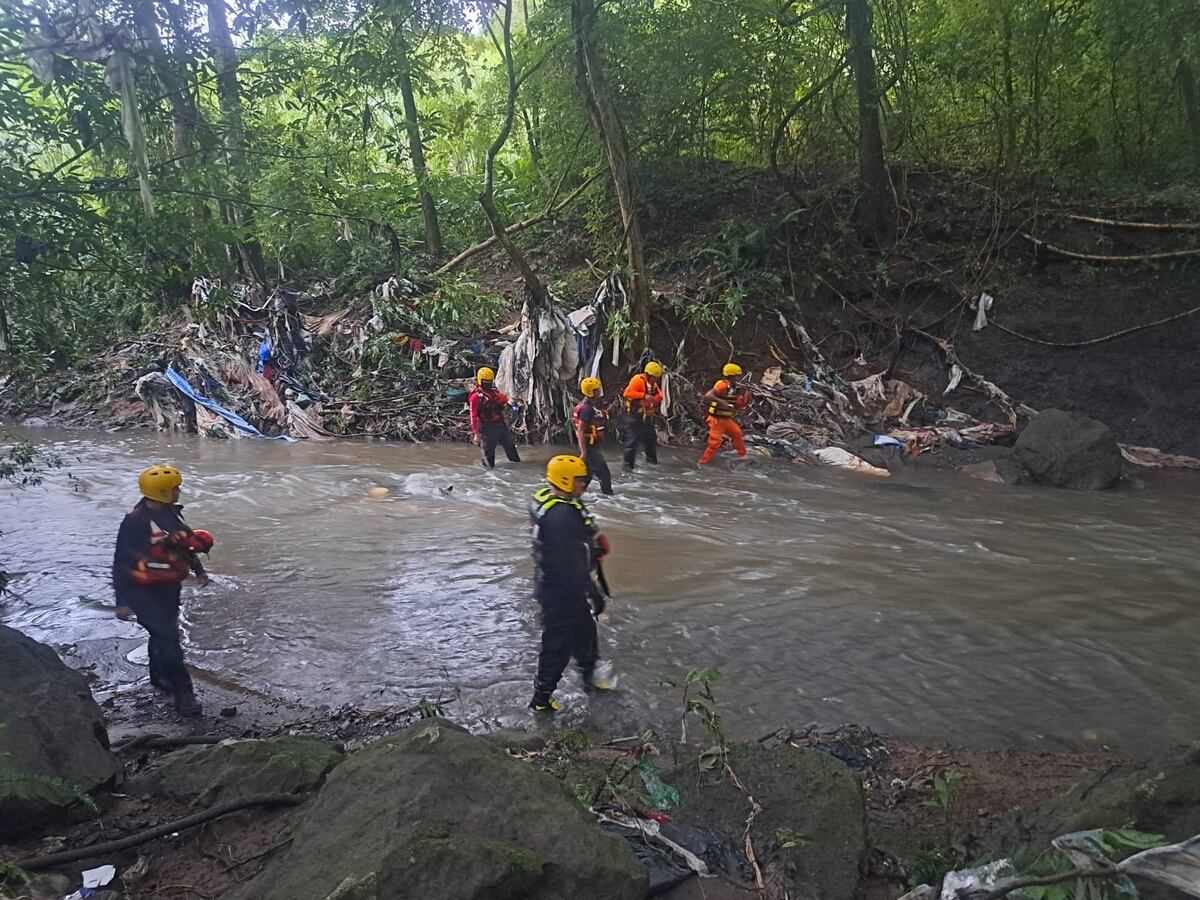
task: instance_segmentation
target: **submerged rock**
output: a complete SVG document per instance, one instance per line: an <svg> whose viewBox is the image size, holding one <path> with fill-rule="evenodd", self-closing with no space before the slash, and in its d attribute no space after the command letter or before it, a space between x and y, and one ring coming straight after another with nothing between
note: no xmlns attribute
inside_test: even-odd
<svg viewBox="0 0 1200 900"><path fill-rule="evenodd" d="M81 805L81 795L112 784L121 770L109 747L109 740L102 714L84 678L64 664L50 647L43 645L6 626L0 626L0 840L21 837L60 817L67 809Z"/></svg>
<svg viewBox="0 0 1200 900"><path fill-rule="evenodd" d="M329 772L343 760L344 753L332 744L314 737L285 736L262 740L247 740L200 748L180 750L166 755L131 783L130 789L185 799L195 799L202 805L211 805L258 795L282 793L300 794L316 790Z"/></svg>
<svg viewBox="0 0 1200 900"><path fill-rule="evenodd" d="M336 768L298 824L292 845L232 897L241 900L402 900L437 897L441 900L632 900L642 897L647 880L645 871L623 841L604 835L559 780L509 757L504 750L443 720L424 720L360 750Z"/></svg>
<svg viewBox="0 0 1200 900"><path fill-rule="evenodd" d="M1114 486L1121 477L1122 457L1115 437L1104 424L1081 414L1051 409L1042 412L1032 419L1015 444L1013 457L1036 481L1064 488L1087 490L1102 490Z"/></svg>

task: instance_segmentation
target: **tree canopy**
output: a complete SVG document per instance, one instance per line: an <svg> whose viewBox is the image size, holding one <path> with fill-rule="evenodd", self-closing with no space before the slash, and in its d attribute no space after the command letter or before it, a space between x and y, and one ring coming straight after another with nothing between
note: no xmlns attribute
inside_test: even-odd
<svg viewBox="0 0 1200 900"><path fill-rule="evenodd" d="M1200 173L1200 18L1188 0L831 0L379 0L361 3L311 0L2 0L0 21L0 366L10 369L66 364L73 350L185 300L193 277L203 274L261 289L281 280L432 271L461 250L551 207L582 186L597 255L632 274L634 305L646 269L638 216L644 184L657 168L717 160L776 171L785 190L795 167L858 171L863 238L885 242L897 199L889 170L908 164L976 170L1002 178L1037 177L1089 187L1128 187L1184 182Z"/></svg>

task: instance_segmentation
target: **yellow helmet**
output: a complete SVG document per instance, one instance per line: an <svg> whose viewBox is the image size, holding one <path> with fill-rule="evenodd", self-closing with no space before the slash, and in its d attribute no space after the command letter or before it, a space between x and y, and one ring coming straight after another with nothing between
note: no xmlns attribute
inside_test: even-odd
<svg viewBox="0 0 1200 900"><path fill-rule="evenodd" d="M584 460L577 456L569 455L560 455L551 458L547 464L546 475L547 482L552 486L568 493L573 491L575 478L588 478L588 469Z"/></svg>
<svg viewBox="0 0 1200 900"><path fill-rule="evenodd" d="M491 382L495 380L495 372L492 368L484 366L478 369L475 380L477 385L487 382Z"/></svg>
<svg viewBox="0 0 1200 900"><path fill-rule="evenodd" d="M580 389L583 395L589 398L597 396L602 391L602 382L597 377L585 377L580 383Z"/></svg>
<svg viewBox="0 0 1200 900"><path fill-rule="evenodd" d="M723 377L738 377L742 376L743 372L742 368L738 364L730 362L724 365L722 372Z"/></svg>
<svg viewBox="0 0 1200 900"><path fill-rule="evenodd" d="M182 475L176 468L166 465L149 467L141 473L138 480L139 488L143 496L151 500L163 503L174 503L173 491L182 485Z"/></svg>
<svg viewBox="0 0 1200 900"><path fill-rule="evenodd" d="M664 371L662 365L656 361L652 360L647 362L644 368L644 373L652 377L657 378L662 377Z"/></svg>

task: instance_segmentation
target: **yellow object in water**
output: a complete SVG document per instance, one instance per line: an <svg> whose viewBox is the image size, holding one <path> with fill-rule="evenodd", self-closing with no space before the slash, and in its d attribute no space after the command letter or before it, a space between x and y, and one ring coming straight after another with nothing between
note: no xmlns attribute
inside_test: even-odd
<svg viewBox="0 0 1200 900"><path fill-rule="evenodd" d="M386 498L389 494L389 489L381 486L376 486L368 489L368 496L375 499L381 499Z"/></svg>

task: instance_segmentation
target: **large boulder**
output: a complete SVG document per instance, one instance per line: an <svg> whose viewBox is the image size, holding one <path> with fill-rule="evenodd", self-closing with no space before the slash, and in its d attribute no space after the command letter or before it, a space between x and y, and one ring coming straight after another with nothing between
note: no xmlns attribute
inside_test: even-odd
<svg viewBox="0 0 1200 900"><path fill-rule="evenodd" d="M343 751L328 742L313 737L283 736L264 740L244 740L207 747L177 751L163 757L129 785L129 790L153 793L181 799L194 799L199 805L211 805L254 796L285 793L298 794L316 790L330 771L344 759Z"/></svg>
<svg viewBox="0 0 1200 900"><path fill-rule="evenodd" d="M52 649L0 624L0 839L13 839L33 831L59 817L65 810L79 805L83 794L114 783L120 768L111 751L103 716L83 677L66 666Z"/></svg>
<svg viewBox="0 0 1200 900"><path fill-rule="evenodd" d="M790 746L768 747L751 744L731 745L727 759L745 793L728 773L717 771L699 778L693 761L663 775L680 790L681 802L673 814L675 821L720 829L740 843L746 817L751 813L747 792L763 807L753 820L752 841L767 882L787 891L791 897L844 898L855 897L867 848L867 829L864 799L859 779L845 763L819 752Z"/></svg>
<svg viewBox="0 0 1200 900"><path fill-rule="evenodd" d="M604 835L559 780L510 757L504 750L443 720L425 720L356 752L335 769L299 823L291 846L232 897L242 900L415 900L436 897L440 900L634 900L643 896L647 874L623 840Z"/></svg>
<svg viewBox="0 0 1200 900"><path fill-rule="evenodd" d="M994 857L1026 850L1039 852L1047 848L1054 837L1080 830L1129 827L1150 833L1163 834L1169 841L1181 841L1200 833L1200 746L1176 758L1154 764L1113 768L1083 781L1068 791L1035 808L1015 811L989 839L986 856Z"/></svg>
<svg viewBox="0 0 1200 900"><path fill-rule="evenodd" d="M1105 424L1080 414L1052 409L1043 411L1031 420L1016 442L1012 458L1031 474L1034 480L1064 488L1087 490L1102 490L1113 486L1121 478L1122 456L1117 442Z"/></svg>

